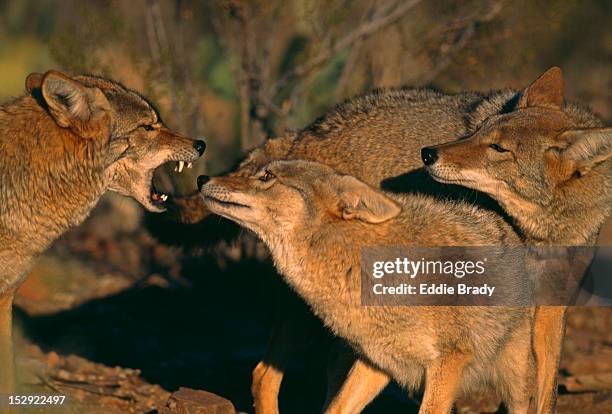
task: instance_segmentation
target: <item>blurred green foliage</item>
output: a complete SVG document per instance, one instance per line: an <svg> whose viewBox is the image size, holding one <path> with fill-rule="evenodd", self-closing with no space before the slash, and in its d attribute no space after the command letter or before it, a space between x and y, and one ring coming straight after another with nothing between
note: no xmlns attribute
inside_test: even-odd
<svg viewBox="0 0 612 414"><path fill-rule="evenodd" d="M25 76L30 72L44 70L54 64L49 48L46 40L53 29L54 10L47 1L36 2L28 0L17 0L8 2L0 3L0 57L0 100L19 95L23 93ZM38 6L41 14L32 21L30 11Z"/></svg>
<svg viewBox="0 0 612 414"><path fill-rule="evenodd" d="M231 76L230 68L238 64L236 56L225 57L220 46L213 36L208 35L197 42L194 52L194 61L197 67L196 72L203 83L207 84L212 91L227 100L233 100L237 99L237 90L236 79Z"/></svg>

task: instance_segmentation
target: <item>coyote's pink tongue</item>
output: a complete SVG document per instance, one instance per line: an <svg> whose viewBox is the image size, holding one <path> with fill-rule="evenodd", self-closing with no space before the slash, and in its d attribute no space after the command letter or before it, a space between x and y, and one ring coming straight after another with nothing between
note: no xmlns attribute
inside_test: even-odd
<svg viewBox="0 0 612 414"><path fill-rule="evenodd" d="M155 202L162 204L168 199L168 195L161 193L157 193L154 189L151 194L151 199Z"/></svg>

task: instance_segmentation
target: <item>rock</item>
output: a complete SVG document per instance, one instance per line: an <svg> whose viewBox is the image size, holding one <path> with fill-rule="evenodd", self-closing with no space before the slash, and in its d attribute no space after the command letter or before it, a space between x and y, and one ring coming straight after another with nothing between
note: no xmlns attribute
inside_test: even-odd
<svg viewBox="0 0 612 414"><path fill-rule="evenodd" d="M568 392L587 392L612 390L612 372L602 372L604 373L599 373L576 376L568 377L562 383Z"/></svg>
<svg viewBox="0 0 612 414"><path fill-rule="evenodd" d="M25 345L18 348L17 366L19 375L19 391L25 395L66 395L66 402L58 412L65 414L124 414L128 413L137 414L150 413L154 410L165 405L171 394L158 385L150 384L141 377L139 370L119 367L112 367L90 361L74 355L63 356L54 352L44 353L37 345ZM27 412L47 412L41 409Z"/></svg>
<svg viewBox="0 0 612 414"><path fill-rule="evenodd" d="M157 414L236 414L236 410L230 401L210 392L181 387L178 391L172 394L168 400L165 407L159 410Z"/></svg>

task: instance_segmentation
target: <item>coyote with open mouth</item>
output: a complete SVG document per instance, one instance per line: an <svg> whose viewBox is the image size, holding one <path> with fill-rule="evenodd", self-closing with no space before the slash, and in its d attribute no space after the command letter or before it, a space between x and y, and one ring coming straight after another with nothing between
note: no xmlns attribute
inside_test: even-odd
<svg viewBox="0 0 612 414"><path fill-rule="evenodd" d="M71 77L56 71L49 71L44 74L33 73L26 78L26 95L0 106L0 255L0 393L10 393L14 386L11 328L11 310L14 293L25 277L34 259L68 229L81 223L108 189L132 197L151 212L162 212L168 196L155 190L152 183L154 169L169 161L176 162L179 173L204 153L205 143L180 136L164 126L154 108L140 95L108 79L90 76Z"/></svg>

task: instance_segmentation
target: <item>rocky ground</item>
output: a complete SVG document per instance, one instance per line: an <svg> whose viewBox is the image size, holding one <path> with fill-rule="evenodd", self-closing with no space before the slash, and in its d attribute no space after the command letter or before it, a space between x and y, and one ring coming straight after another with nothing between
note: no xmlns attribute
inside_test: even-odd
<svg viewBox="0 0 612 414"><path fill-rule="evenodd" d="M265 349L274 311L273 292L284 288L267 262L257 258L263 256L257 245L243 243L240 249L232 248L225 242L175 225L142 218L139 208L122 199L111 198L103 202L86 225L68 234L40 260L18 295L16 317L19 378L23 394L67 394L69 402L60 409L34 408L27 412L192 414L251 412L250 373ZM560 375L559 414L612 413L612 308L571 308ZM324 397L326 356L316 348L296 358L299 362L286 377L281 398L282 411L294 414L317 413ZM395 387L390 388L368 408L367 413L418 412L418 400ZM460 401L457 412L464 413L496 413L497 404L483 397ZM169 229L174 247L160 242L155 238ZM220 221L213 224L215 231L232 236ZM602 242L612 245L612 233L609 225Z"/></svg>

